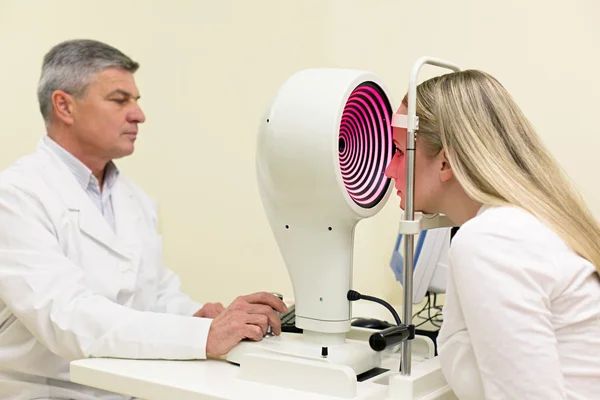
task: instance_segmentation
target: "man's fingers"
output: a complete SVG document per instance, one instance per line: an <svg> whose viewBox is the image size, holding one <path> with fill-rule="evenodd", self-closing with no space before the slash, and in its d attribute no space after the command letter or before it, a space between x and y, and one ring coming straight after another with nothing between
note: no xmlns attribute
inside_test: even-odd
<svg viewBox="0 0 600 400"><path fill-rule="evenodd" d="M253 314L262 314L266 315L270 313L276 314L275 313L275 312L271 307L267 305L257 304L250 304L246 307L245 311L248 313Z"/></svg>
<svg viewBox="0 0 600 400"><path fill-rule="evenodd" d="M224 307L221 303L215 303L215 308L218 313L222 313L223 312L225 308Z"/></svg>
<svg viewBox="0 0 600 400"><path fill-rule="evenodd" d="M266 331L266 323L264 329L260 326L261 322L259 323L260 315L250 315L248 316L254 318L255 323L250 323L245 324L242 332L245 337L252 340L258 341L262 340L263 336Z"/></svg>
<svg viewBox="0 0 600 400"><path fill-rule="evenodd" d="M255 325L260 327L263 335L266 334L269 323L268 317L262 314L247 314L246 319L246 323L249 324Z"/></svg>
<svg viewBox="0 0 600 400"><path fill-rule="evenodd" d="M268 323L271 327L273 332L277 335L280 334L281 326L281 321L275 312L270 306L258 304L250 304L247 310L248 314L260 314L265 315L268 319Z"/></svg>
<svg viewBox="0 0 600 400"><path fill-rule="evenodd" d="M255 304L264 304L269 306L277 311L281 313L285 313L288 311L286 306L284 302L274 295L266 292L258 292L248 295L244 296L244 298L248 303Z"/></svg>

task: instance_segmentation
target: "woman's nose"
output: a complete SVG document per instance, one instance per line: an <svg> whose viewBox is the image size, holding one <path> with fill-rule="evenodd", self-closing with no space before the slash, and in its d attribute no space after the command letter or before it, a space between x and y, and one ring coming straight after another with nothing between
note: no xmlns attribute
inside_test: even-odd
<svg viewBox="0 0 600 400"><path fill-rule="evenodd" d="M395 172L396 168L394 168L394 164L395 156L390 162L386 168L385 173L386 178L395 179Z"/></svg>

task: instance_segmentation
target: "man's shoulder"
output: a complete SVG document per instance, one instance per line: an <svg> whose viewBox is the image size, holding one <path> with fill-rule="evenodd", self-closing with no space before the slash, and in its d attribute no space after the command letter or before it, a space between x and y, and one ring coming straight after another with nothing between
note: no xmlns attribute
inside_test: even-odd
<svg viewBox="0 0 600 400"><path fill-rule="evenodd" d="M23 190L31 190L38 187L47 185L47 177L48 169L45 165L43 158L37 151L29 154L22 156L0 172L0 187L12 187L19 188Z"/></svg>

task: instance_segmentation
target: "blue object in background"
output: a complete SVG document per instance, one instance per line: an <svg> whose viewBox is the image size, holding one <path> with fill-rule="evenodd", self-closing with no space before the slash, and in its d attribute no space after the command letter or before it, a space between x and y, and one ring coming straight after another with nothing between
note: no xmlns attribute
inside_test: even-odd
<svg viewBox="0 0 600 400"><path fill-rule="evenodd" d="M400 252L400 246L402 243L402 239L403 235L399 234L395 244L393 253L390 262L390 266L394 274L397 281L403 286L403 279L404 259ZM428 231L422 231L419 235L416 248L414 254L414 259L413 272L418 261L422 248L425 239Z"/></svg>

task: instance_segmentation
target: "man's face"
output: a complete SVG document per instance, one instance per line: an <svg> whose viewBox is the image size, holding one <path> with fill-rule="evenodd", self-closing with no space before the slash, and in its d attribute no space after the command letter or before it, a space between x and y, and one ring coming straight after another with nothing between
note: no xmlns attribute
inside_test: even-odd
<svg viewBox="0 0 600 400"><path fill-rule="evenodd" d="M138 124L145 122L145 116L138 103L139 95L133 76L130 72L115 68L109 68L94 75L82 99L75 99L72 115L73 121L71 131L81 148L87 155L108 160L115 159L132 154L138 131Z"/></svg>

